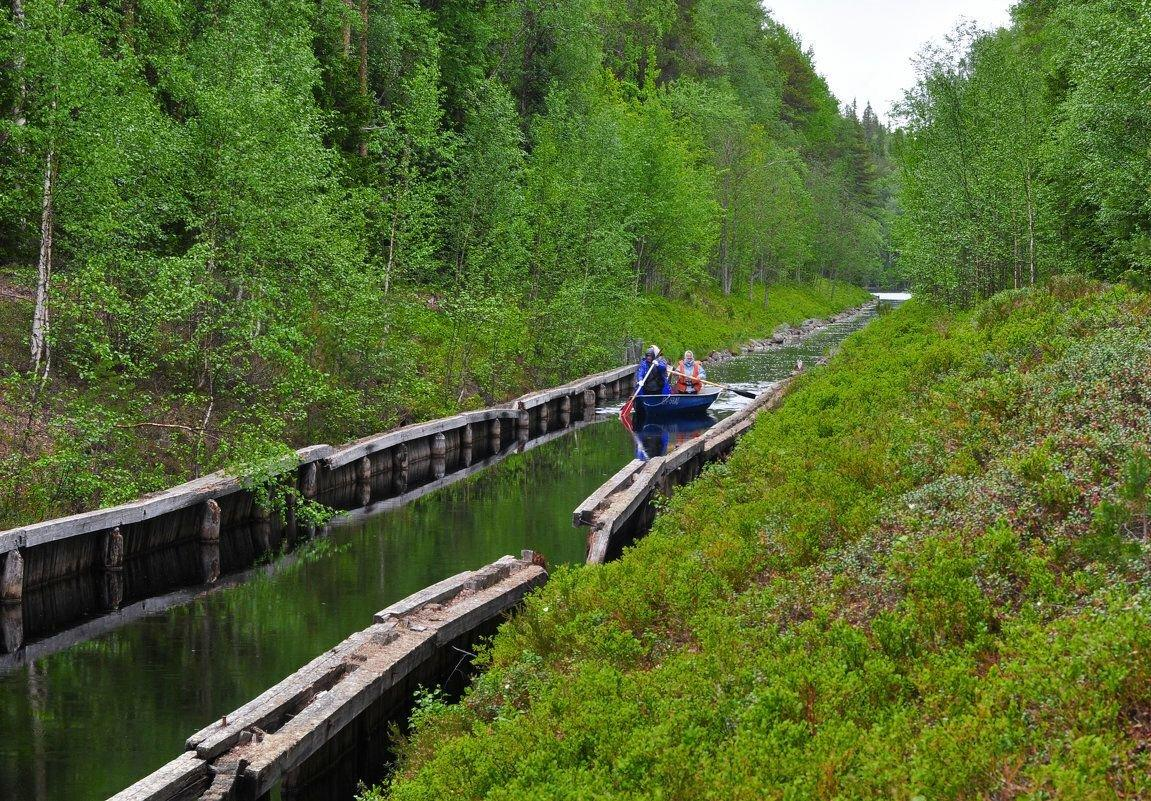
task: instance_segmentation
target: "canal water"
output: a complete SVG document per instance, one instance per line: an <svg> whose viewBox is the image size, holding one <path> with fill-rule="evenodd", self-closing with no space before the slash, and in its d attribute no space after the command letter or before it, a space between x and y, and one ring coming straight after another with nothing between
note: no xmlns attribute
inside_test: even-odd
<svg viewBox="0 0 1151 801"><path fill-rule="evenodd" d="M351 515L290 555L253 573L250 579L138 620L0 675L0 800L98 801L112 795L180 754L187 736L259 694L325 650L369 624L375 611L443 578L529 548L545 554L551 564L580 563L585 557L585 531L571 527L571 511L642 448L655 456L694 436L747 401L725 392L703 423L662 428L644 427L634 437L619 424L614 408L602 409L598 421L522 453L513 454L485 470L396 509ZM799 358L811 364L867 320L832 325L800 344L765 353L751 354L711 367L708 378L759 391L788 375Z"/></svg>

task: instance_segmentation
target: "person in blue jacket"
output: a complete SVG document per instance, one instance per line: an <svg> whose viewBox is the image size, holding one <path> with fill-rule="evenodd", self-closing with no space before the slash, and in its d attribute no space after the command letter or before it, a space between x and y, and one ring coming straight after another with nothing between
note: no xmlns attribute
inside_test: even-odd
<svg viewBox="0 0 1151 801"><path fill-rule="evenodd" d="M637 387L642 386L641 394L648 395L667 395L672 393L668 377L668 364L661 354L660 349L653 345L647 351L637 367L635 381Z"/></svg>

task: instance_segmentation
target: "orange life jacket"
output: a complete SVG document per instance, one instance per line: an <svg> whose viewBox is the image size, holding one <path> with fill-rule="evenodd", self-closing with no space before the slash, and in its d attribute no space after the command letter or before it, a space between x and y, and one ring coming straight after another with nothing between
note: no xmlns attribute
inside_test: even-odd
<svg viewBox="0 0 1151 801"><path fill-rule="evenodd" d="M681 375L677 375L676 391L680 393L686 393L690 384L697 394L701 389L703 384L699 381L700 362L697 360L693 362L691 376L690 378L682 374L686 373L684 360L680 359L675 371Z"/></svg>

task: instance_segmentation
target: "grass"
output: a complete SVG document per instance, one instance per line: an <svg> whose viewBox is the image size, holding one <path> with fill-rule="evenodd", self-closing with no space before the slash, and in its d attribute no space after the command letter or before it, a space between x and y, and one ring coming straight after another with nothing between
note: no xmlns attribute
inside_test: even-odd
<svg viewBox="0 0 1151 801"><path fill-rule="evenodd" d="M779 323L832 314L869 298L860 288L828 282L772 287L770 304L705 292L690 301L671 301L650 295L612 312L611 319L583 320L578 309L568 309L573 325L557 320L553 328L562 329L562 342L538 338L523 319L506 331L493 326L491 343L470 342L464 363L477 382L465 381L461 390L446 377L461 374L459 335L448 316L413 301L397 325L409 334L393 338L407 342L403 373L376 375L371 370L384 362L364 353L364 369L351 371L359 385L348 383L349 370L315 362L316 375L296 377L300 395L285 409L281 397L258 384L217 387L211 403L203 393L155 371L139 382L115 375L79 374L59 366L43 393L26 376L26 340L32 305L25 292L0 282L0 333L0 529L124 501L222 467L238 469L281 459L288 449L320 442L342 442L408 422L415 422L497 402L619 363L624 329L659 343L676 357L687 346L702 352L733 347L751 337L768 335Z"/></svg>
<svg viewBox="0 0 1151 801"><path fill-rule="evenodd" d="M1041 289L999 295L971 313L955 315L912 301L851 338L830 366L805 377L778 412L763 417L729 460L677 494L647 537L615 564L558 570L482 655L486 669L459 704L436 703L419 712L391 784L365 792L364 799L515 798L843 798L948 799L1142 798L1151 794L1151 554L1145 534L1151 431L1151 297L1133 290L1062 278Z"/></svg>

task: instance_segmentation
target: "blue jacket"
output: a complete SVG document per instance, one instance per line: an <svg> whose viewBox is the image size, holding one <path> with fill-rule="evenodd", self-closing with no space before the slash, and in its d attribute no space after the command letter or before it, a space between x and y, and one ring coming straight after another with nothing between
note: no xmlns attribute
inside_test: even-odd
<svg viewBox="0 0 1151 801"><path fill-rule="evenodd" d="M668 364L662 356L656 359L648 385L658 380L661 390L657 393L641 392L641 394L671 394L671 388L668 379ZM649 370L649 364L645 359L641 359L635 374L635 383L637 387L642 383Z"/></svg>

